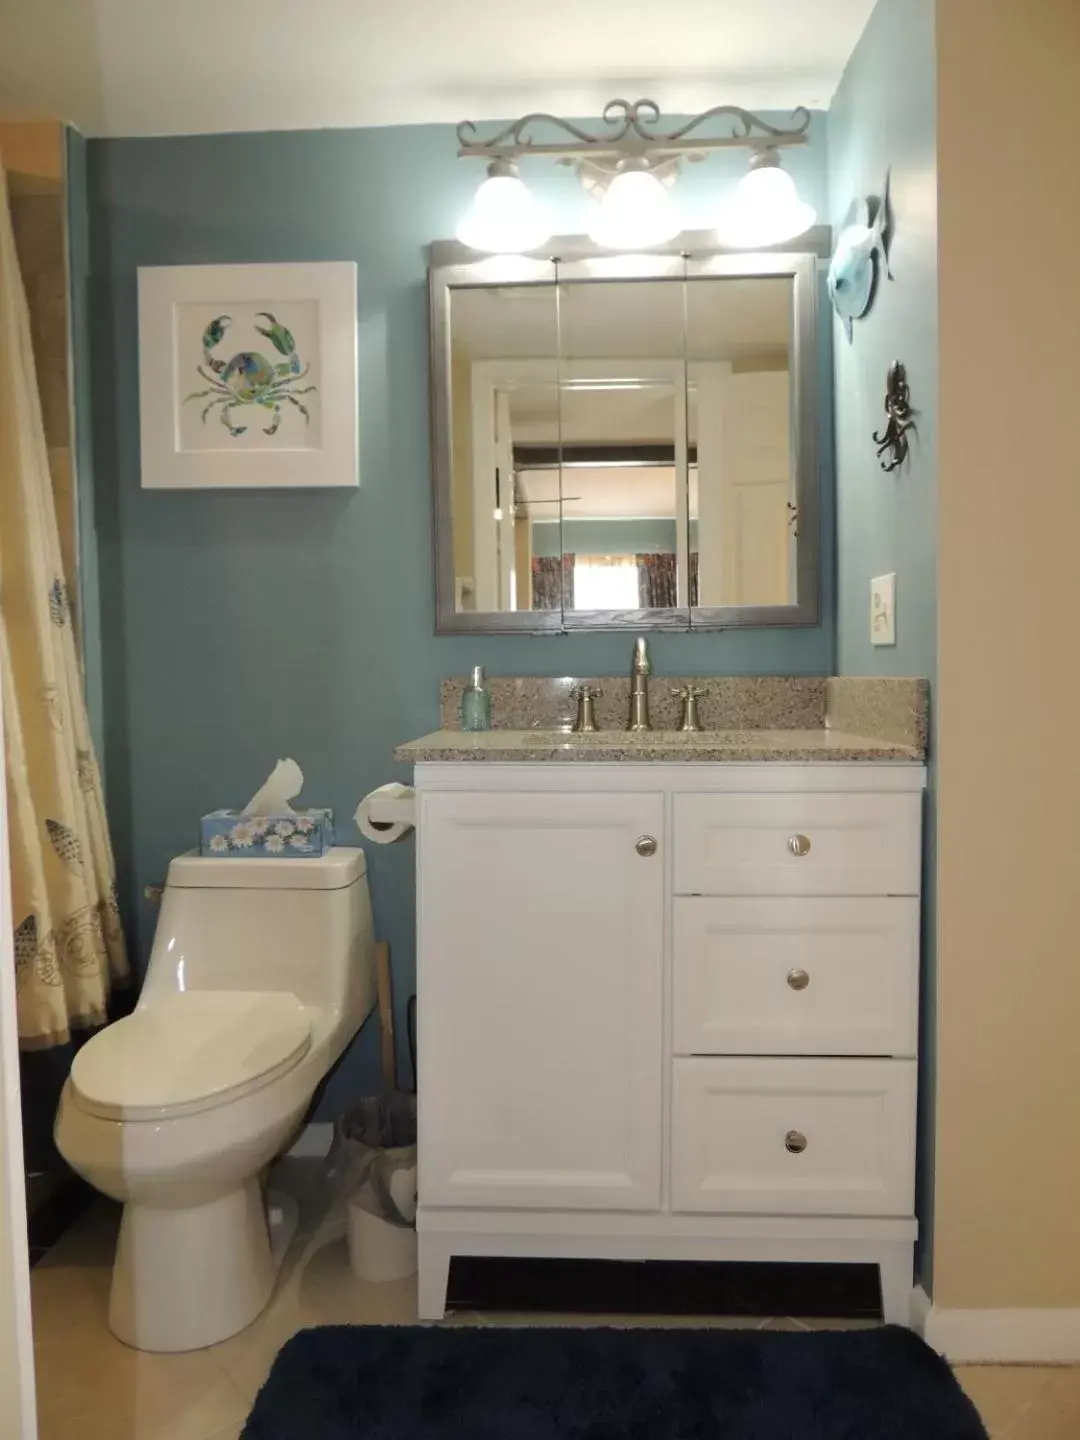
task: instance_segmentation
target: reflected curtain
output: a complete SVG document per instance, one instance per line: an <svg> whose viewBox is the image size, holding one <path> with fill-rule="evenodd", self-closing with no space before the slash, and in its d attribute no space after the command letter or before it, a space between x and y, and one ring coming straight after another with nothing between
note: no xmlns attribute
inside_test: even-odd
<svg viewBox="0 0 1080 1440"><path fill-rule="evenodd" d="M644 609L676 607L678 603L677 592L677 556L673 553L646 553L637 555L639 605Z"/></svg>
<svg viewBox="0 0 1080 1440"><path fill-rule="evenodd" d="M534 556L531 563L532 581L532 610L559 610L563 608L572 609L574 605L574 555L567 554L560 556Z"/></svg>
<svg viewBox="0 0 1080 1440"><path fill-rule="evenodd" d="M115 873L73 634L32 349L26 297L17 263L5 177L0 169L0 671L6 735L6 769L20 1046L36 1050L66 1043L73 1032L105 1023L111 987L128 979L129 970L115 896Z"/></svg>

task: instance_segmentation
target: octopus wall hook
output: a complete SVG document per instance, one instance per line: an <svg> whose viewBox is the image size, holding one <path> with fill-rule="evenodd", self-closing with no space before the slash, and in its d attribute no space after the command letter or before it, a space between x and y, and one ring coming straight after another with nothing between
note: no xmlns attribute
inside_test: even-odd
<svg viewBox="0 0 1080 1440"><path fill-rule="evenodd" d="M882 432L874 431L873 439L878 448L877 453L883 472L890 473L899 468L908 457L910 450L908 432L915 429L914 412L910 402L910 391L903 362L897 361L890 366L887 376L884 406L887 417L887 424Z"/></svg>

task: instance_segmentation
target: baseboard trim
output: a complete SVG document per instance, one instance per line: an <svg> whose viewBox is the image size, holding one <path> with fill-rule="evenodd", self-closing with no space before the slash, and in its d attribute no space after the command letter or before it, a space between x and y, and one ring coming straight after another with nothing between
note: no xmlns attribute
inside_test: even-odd
<svg viewBox="0 0 1080 1440"><path fill-rule="evenodd" d="M946 1309L932 1303L921 1287L917 1287L913 1299L913 1324L929 1345L953 1363L1048 1364L1080 1364L1080 1309Z"/></svg>
<svg viewBox="0 0 1080 1440"><path fill-rule="evenodd" d="M925 1339L930 1312L932 1308L932 1302L926 1291L921 1284L916 1284L912 1291L911 1306L911 1328Z"/></svg>
<svg viewBox="0 0 1080 1440"><path fill-rule="evenodd" d="M302 1127L286 1154L292 1158L325 1158L329 1151L333 1135L333 1124L329 1122L311 1122Z"/></svg>

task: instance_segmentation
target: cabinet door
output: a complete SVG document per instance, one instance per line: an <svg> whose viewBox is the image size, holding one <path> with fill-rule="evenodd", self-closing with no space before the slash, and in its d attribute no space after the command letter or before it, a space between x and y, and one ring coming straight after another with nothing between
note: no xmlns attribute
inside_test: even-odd
<svg viewBox="0 0 1080 1440"><path fill-rule="evenodd" d="M426 794L421 801L418 902L419 941L420 1200L423 1205L649 1210L660 1206L662 967L664 896L663 797L655 794ZM636 843L646 835L658 841L655 853L639 854Z"/></svg>

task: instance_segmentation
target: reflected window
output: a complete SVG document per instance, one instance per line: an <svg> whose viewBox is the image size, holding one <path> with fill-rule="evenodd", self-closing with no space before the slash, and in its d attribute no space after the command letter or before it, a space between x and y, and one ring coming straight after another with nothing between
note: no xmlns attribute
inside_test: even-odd
<svg viewBox="0 0 1080 1440"><path fill-rule="evenodd" d="M580 555L575 558L573 570L574 608L593 610L622 610L639 608L639 567L635 557L628 555Z"/></svg>

